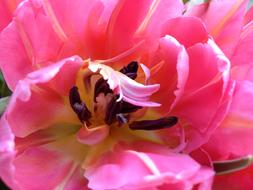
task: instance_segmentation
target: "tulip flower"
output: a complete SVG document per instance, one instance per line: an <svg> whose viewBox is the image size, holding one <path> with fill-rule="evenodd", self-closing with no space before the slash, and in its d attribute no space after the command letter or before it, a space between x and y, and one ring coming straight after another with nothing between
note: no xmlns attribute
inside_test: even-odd
<svg viewBox="0 0 253 190"><path fill-rule="evenodd" d="M251 149L243 150L241 145L233 149L229 149L234 139L228 134L223 146L217 142L222 142L226 130L236 137L235 129L244 130L242 125L234 127L235 114L239 113L245 118L252 113L250 104L245 104L252 96L251 80L245 69L250 67L250 48L244 51L249 45L246 40L250 34L250 13L245 17L246 1L214 2L188 8L179 0L146 0L132 1L78 0L74 1L62 0L26 0L19 4L13 15L12 21L0 32L0 67L8 85L13 92L11 99L0 121L0 177L11 188L16 190L51 189L95 189L127 189L131 190L160 189L194 189L205 190L212 189L214 174L225 164L243 163L242 159L228 162L229 159L241 158L247 154L251 154ZM222 4L226 11L216 14ZM222 21L217 23L211 19L214 15ZM218 177L213 187L218 187ZM212 148L216 141L219 146ZM252 120L247 120L250 127Z"/></svg>

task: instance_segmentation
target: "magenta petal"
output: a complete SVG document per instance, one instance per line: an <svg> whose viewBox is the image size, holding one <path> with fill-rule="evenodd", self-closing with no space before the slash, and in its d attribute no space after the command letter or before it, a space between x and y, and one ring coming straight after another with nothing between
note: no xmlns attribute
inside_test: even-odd
<svg viewBox="0 0 253 190"><path fill-rule="evenodd" d="M253 22L250 22L249 24L244 27L242 32L240 36L240 39L237 45L232 58L231 59L233 65L238 65L251 64L253 52L251 46L252 46L253 38Z"/></svg>
<svg viewBox="0 0 253 190"><path fill-rule="evenodd" d="M253 83L246 81L242 82L237 82L231 105L229 112L225 119L219 128L216 129L208 142L204 147L209 153L213 159L218 160L241 157L249 154L253 154L253 147L251 146L253 142L253 130L252 132L253 116L252 102L253 94Z"/></svg>
<svg viewBox="0 0 253 190"><path fill-rule="evenodd" d="M89 187L93 189L140 189L151 188L151 189L164 184L171 184L172 188L174 184L179 183L188 187L184 189L192 187L196 184L200 183L201 184L212 177L213 174L211 170L206 170L206 175L202 175L197 178L198 173L202 171L201 167L187 155L170 153L164 154L137 152L133 150L114 150L116 151L104 155L101 159L98 164L86 170L85 175L89 180Z"/></svg>
<svg viewBox="0 0 253 190"><path fill-rule="evenodd" d="M1 0L0 3L0 11L1 15L0 20L0 32L11 22L13 13L17 6L19 2L23 1L21 0Z"/></svg>
<svg viewBox="0 0 253 190"><path fill-rule="evenodd" d="M19 188L15 179L14 178L15 169L12 164L12 162L15 156L15 151L14 136L6 120L6 116L2 116L0 122L0 176L5 182L9 186L14 188L19 189Z"/></svg>
<svg viewBox="0 0 253 190"><path fill-rule="evenodd" d="M180 102L176 106L173 113L181 117L181 119L185 119L190 126L189 130L187 134L189 141L187 149L193 150L193 147L199 146L207 141L209 136L222 120L227 112L228 107L229 107L234 86L232 82L228 84L228 76L230 68L230 64L228 60L210 39L206 45L198 44L188 49L190 64L189 80L187 81L184 94Z"/></svg>
<svg viewBox="0 0 253 190"><path fill-rule="evenodd" d="M191 46L197 43L203 43L207 41L208 39L208 34L205 27L204 23L198 18L194 17L178 17L176 18L170 19L164 24L162 32L162 35L166 35L166 34L170 35L174 37L183 45L187 47Z"/></svg>
<svg viewBox="0 0 253 190"><path fill-rule="evenodd" d="M48 18L45 15L43 9L41 9L41 5L35 4L37 3L30 1L26 1L16 12L16 16L8 27L1 33L0 38L0 66L3 71L4 75L9 86L13 90L16 85L18 80L23 79L26 75L28 73L41 66L49 64L49 61L53 61L56 60L57 55L62 45L62 43L55 33Z"/></svg>
<svg viewBox="0 0 253 190"><path fill-rule="evenodd" d="M194 6L192 9L188 10L186 14L192 16L196 16L202 19L206 25L208 31L214 38L217 43L228 57L231 56L238 41L243 23L243 18L248 1L246 0L228 0L230 1L225 1L221 3L220 1L211 1L208 3L202 4L198 6Z"/></svg>
<svg viewBox="0 0 253 190"><path fill-rule="evenodd" d="M24 189L31 190L36 189L40 190L47 189L53 189L57 187L60 183L67 175L73 163L71 162L60 153L55 151L51 151L41 147L34 147L27 150L16 157L13 163L15 167L15 177L18 182L19 180L19 185Z"/></svg>
<svg viewBox="0 0 253 190"><path fill-rule="evenodd" d="M154 73L151 72L151 79L156 83L160 83L160 88L159 93L154 95L154 100L158 102L162 105L158 112L164 113L168 113L167 112L174 107L181 97L187 80L188 79L189 65L188 55L183 45L182 45L172 36L167 35L160 39L160 46L156 54L161 59L158 59L159 63L156 63L161 65L158 71ZM157 66L155 65L150 65L150 68Z"/></svg>
<svg viewBox="0 0 253 190"><path fill-rule="evenodd" d="M71 57L73 58L66 59L37 71L29 74L25 80L19 82L14 92L10 101L9 106L5 114L10 125L13 131L16 136L23 137L36 131L42 129L49 127L53 123L61 121L68 121L73 114L71 110L66 106L61 94L55 93L61 91L68 95L69 89L75 85L75 80L77 71L79 70L82 62L80 58L76 57ZM63 84L59 80L63 79L68 80L65 84L64 88L62 88ZM58 73L63 70L68 72ZM55 89L56 91L52 90Z"/></svg>
<svg viewBox="0 0 253 190"><path fill-rule="evenodd" d="M135 38L139 38L139 35L147 32L148 37L154 37L155 33L158 38L159 31L162 25L168 18L175 17L181 15L183 10L183 5L181 1L177 0L165 0L157 1L145 0L141 0L137 1L131 0L126 1L120 0L117 4L113 12L108 26L107 33L108 36L107 43L109 50L109 56L111 57L123 52L132 47L134 42Z"/></svg>

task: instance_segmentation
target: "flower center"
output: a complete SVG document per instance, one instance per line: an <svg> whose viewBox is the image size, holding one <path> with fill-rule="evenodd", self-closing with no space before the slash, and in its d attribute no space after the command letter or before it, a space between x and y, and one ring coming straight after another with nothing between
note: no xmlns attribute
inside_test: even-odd
<svg viewBox="0 0 253 190"><path fill-rule="evenodd" d="M83 138L89 139L92 132L103 133L95 143L99 142L109 134L110 126L117 126L119 127L123 125L127 127L131 130L158 130L174 126L178 121L177 117L172 116L160 118L153 120L135 120L140 118L133 117L133 114L138 111L145 109L145 105L149 107L160 105L155 103L149 102L150 95L156 90L154 85L145 86L134 81L137 77L138 68L139 68L138 62L133 61L118 71L115 71L110 67L102 65L98 65L100 73L102 77L95 80L92 101L93 108L91 112L85 102L81 99L78 88L75 86L70 89L69 94L69 101L72 108L80 121L85 127L85 131L83 131ZM128 89L139 89L143 90L134 92ZM96 74L97 69L91 68L90 70L94 69ZM102 128L108 128L103 131Z"/></svg>

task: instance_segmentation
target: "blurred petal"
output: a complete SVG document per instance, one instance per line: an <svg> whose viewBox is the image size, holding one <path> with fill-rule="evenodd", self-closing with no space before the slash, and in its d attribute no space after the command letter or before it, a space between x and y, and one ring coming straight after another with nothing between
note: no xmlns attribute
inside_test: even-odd
<svg viewBox="0 0 253 190"><path fill-rule="evenodd" d="M0 21L0 32L11 22L13 13L17 6L19 2L23 1L21 0L1 0L0 3L0 10L1 14Z"/></svg>
<svg viewBox="0 0 253 190"><path fill-rule="evenodd" d="M183 5L181 1L177 0L141 0L137 1L131 0L123 1L125 0L120 0L117 5L113 12L107 29L108 35L107 43L109 51L109 56L111 57L123 52L133 46L135 33L137 33L137 38L139 37L138 35L147 32L150 36L158 33L161 26L168 18L175 17L181 15L183 10Z"/></svg>
<svg viewBox="0 0 253 190"><path fill-rule="evenodd" d="M187 15L196 16L203 19L203 20L206 25L209 32L214 38L216 42L228 57L232 57L231 56L238 41L243 23L243 18L248 2L247 0L231 0L227 1L211 1L208 3L206 3L196 6L186 12Z"/></svg>

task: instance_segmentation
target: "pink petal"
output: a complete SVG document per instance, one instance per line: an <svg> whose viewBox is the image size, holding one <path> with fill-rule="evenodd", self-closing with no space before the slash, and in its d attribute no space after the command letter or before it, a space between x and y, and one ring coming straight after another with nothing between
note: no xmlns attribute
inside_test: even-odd
<svg viewBox="0 0 253 190"><path fill-rule="evenodd" d="M75 118L74 114L65 104L61 94L55 93L63 91L66 94L68 94L68 90L75 85L75 80L76 74L80 67L82 62L78 57L73 57L68 59L63 60L55 64L29 74L26 79L19 82L13 94L9 105L7 110L5 114L10 125L15 135L18 136L23 137L36 131L42 129L49 127L53 123L61 121L71 121L71 117ZM64 88L62 88L63 84L58 81L64 77L60 74L65 74L65 79L68 80L65 84ZM61 70L70 72L60 73ZM55 89L56 91L52 90Z"/></svg>
<svg viewBox="0 0 253 190"><path fill-rule="evenodd" d="M6 116L2 116L0 122L0 178L5 181L6 184L11 187L18 189L17 181L15 181L14 177L15 169L12 164L13 158L14 160L15 152L14 136L6 120Z"/></svg>
<svg viewBox="0 0 253 190"><path fill-rule="evenodd" d="M245 25L252 21L253 19L253 8L251 5L251 7L247 12L244 18L244 25Z"/></svg>
<svg viewBox="0 0 253 190"><path fill-rule="evenodd" d="M253 83L248 81L243 82L238 82L236 86L235 91L233 95L233 99L228 113L225 119L219 128L216 129L208 142L204 147L209 153L213 159L218 160L233 158L244 156L249 154L253 154L253 147L251 146L253 142L253 133L252 129L253 119L252 101L253 93Z"/></svg>
<svg viewBox="0 0 253 190"><path fill-rule="evenodd" d="M173 184L178 183L187 184L188 188L193 186L195 182L192 182L191 180L201 169L199 165L187 155L170 153L164 154L160 154L139 152L132 150L122 150L118 149L104 155L101 159L96 165L91 167L86 170L85 175L89 180L89 187L93 189L144 189L149 187L151 189L166 183L169 184ZM212 177L212 173L209 169L206 176L201 179L198 183L203 183L207 180Z"/></svg>
<svg viewBox="0 0 253 190"><path fill-rule="evenodd" d="M251 63L253 52L251 47L253 40L253 22L250 22L249 24L244 27L240 36L240 39L237 45L232 58L231 59L233 65L240 65L247 64Z"/></svg>
<svg viewBox="0 0 253 190"><path fill-rule="evenodd" d="M202 4L198 6L194 6L192 9L187 11L187 15L196 16L202 18L206 25L209 32L214 38L218 45L219 45L226 55L230 57L232 54L240 35L242 24L243 26L243 17L248 1L244 0L229 0L222 3L218 1L212 1L209 3Z"/></svg>
<svg viewBox="0 0 253 190"><path fill-rule="evenodd" d="M213 42L209 42L205 45L198 44L188 49L190 64L190 69L189 78L185 88L185 94L172 112L174 115L178 115L180 119L185 119L188 123L191 126L187 132L188 139L190 137L187 150L195 146L198 146L206 141L208 137L223 119L231 102L231 98L234 86L233 82L228 83L228 79L230 67L230 63Z"/></svg>
<svg viewBox="0 0 253 190"><path fill-rule="evenodd" d="M91 57L95 59L100 59L104 58L105 54L105 40L106 38L105 33L107 25L113 9L114 9L116 2L112 0L104 2L103 0L96 0L92 1L86 0L78 0L71 2L67 0L47 0L43 2L43 6L47 15L50 20L52 25L54 26L54 30L63 41L73 43L73 47L66 47L66 50L62 49L61 56L71 55L70 52L76 54L77 52L80 56L87 57Z"/></svg>
<svg viewBox="0 0 253 190"><path fill-rule="evenodd" d="M167 35L160 39L160 46L157 52L157 56L160 58L155 57L153 62L150 63L154 64L161 64L161 68L157 72L153 73L151 68L151 78L154 83L158 83L161 86L158 94L153 95L154 100L162 104L161 108L158 109L162 113L167 113L178 101L182 95L184 88L186 82L188 77L188 71L189 67L188 62L188 56L186 51L184 47L172 36ZM155 65L149 65L150 68L155 67ZM157 63L157 60L161 62Z"/></svg>
<svg viewBox="0 0 253 190"><path fill-rule="evenodd" d="M109 58L123 52L133 46L134 42L134 36L136 32L138 38L138 33L142 33L147 31L151 36L156 33L158 33L154 31L159 31L161 26L168 18L177 16L181 14L183 10L183 5L181 1L175 0L163 0L159 1L145 0L133 1L135 0L131 0L127 1L119 1L114 10L111 17L107 30L108 40L107 38L107 43L109 51Z"/></svg>
<svg viewBox="0 0 253 190"><path fill-rule="evenodd" d="M83 175L84 171L78 167L77 168L70 177L67 182L65 186L64 185L64 190L88 190L88 182L84 177Z"/></svg>
<svg viewBox="0 0 253 190"><path fill-rule="evenodd" d="M47 62L56 60L57 55L62 45L62 43L55 33L48 18L45 15L43 9L41 9L41 5L28 0L27 2L23 3L16 13L15 19L12 22L0 35L0 54L1 58L0 62L0 66L3 71L6 80L12 91L16 85L18 80L23 79L26 75L28 73L39 67L50 63Z"/></svg>
<svg viewBox="0 0 253 190"><path fill-rule="evenodd" d="M0 32L11 22L12 16L12 15L18 4L18 3L22 1L23 0L11 0L13 1L5 0L1 0L0 5L0 10L1 14L0 21Z"/></svg>
<svg viewBox="0 0 253 190"><path fill-rule="evenodd" d="M59 152L51 151L41 147L34 147L29 149L17 156L13 163L15 167L15 177L19 184L23 189L31 190L36 189L40 190L45 189L53 189L57 187L60 183L67 175L73 163L71 162Z"/></svg>
<svg viewBox="0 0 253 190"><path fill-rule="evenodd" d="M183 45L187 47L191 46L197 43L203 43L207 41L208 39L208 34L204 25L202 21L199 19L195 17L176 17L178 18L169 19L165 24L163 28L162 33L164 35L168 34L174 37Z"/></svg>

